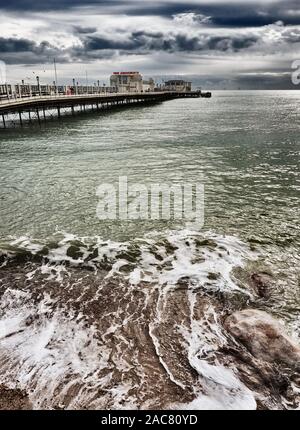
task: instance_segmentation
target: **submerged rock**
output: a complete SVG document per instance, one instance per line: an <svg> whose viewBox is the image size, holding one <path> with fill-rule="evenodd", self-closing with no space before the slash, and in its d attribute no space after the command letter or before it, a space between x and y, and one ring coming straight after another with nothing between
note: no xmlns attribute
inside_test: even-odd
<svg viewBox="0 0 300 430"><path fill-rule="evenodd" d="M284 327L274 318L265 312L259 310L249 309L237 312L227 318L225 322L225 328L238 340L245 345L254 357L272 363L283 364L300 372L300 346L295 343L284 331Z"/></svg>
<svg viewBox="0 0 300 430"><path fill-rule="evenodd" d="M255 273L251 275L251 280L258 295L263 298L268 298L270 297L271 283L271 277L269 274L265 273Z"/></svg>

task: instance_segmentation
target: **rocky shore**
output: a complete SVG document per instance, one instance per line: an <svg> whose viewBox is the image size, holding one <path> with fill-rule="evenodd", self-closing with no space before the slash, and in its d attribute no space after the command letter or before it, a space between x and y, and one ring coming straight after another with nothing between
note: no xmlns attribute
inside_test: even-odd
<svg viewBox="0 0 300 430"><path fill-rule="evenodd" d="M10 389L0 384L0 410L29 410L33 408L29 401L28 396L25 392L18 389Z"/></svg>
<svg viewBox="0 0 300 430"><path fill-rule="evenodd" d="M118 249L111 260L105 255L90 249L86 263L75 266L61 257L62 252L58 253L60 260L54 263L34 255L7 259L2 266L0 277L0 384L0 408L5 409L177 409L296 409L300 407L300 348L297 340L292 337L288 325L272 312L273 276L265 272L254 272L243 266L238 257L241 248L215 240L201 240L190 236L183 241L159 243L148 249L143 245L142 260L137 249ZM82 256L73 244L65 255Z"/></svg>

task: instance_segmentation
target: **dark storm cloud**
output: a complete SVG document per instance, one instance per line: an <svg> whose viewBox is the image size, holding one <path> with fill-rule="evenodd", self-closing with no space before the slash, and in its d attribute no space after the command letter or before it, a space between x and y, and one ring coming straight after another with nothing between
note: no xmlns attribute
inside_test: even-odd
<svg viewBox="0 0 300 430"><path fill-rule="evenodd" d="M241 0L233 4L224 2L212 3L208 1L202 2L198 5L191 2L161 2L158 4L145 2L144 7L128 10L127 14L138 15L155 15L167 17L186 12L192 12L212 17L211 20L215 26L226 27L259 27L271 24L282 19L288 25L296 25L300 24L300 15L289 11L300 11L299 0L279 0L267 5L260 1L250 3L245 0Z"/></svg>
<svg viewBox="0 0 300 430"><path fill-rule="evenodd" d="M279 20L283 20L285 24L296 25L300 24L300 14L294 14L289 11L299 11L299 0L275 0L271 3L265 3L261 1L251 2L244 0L232 4L221 1L212 3L208 0L204 2L197 3L189 1L166 1L152 2L147 0L143 1L125 0L50 0L46 1L22 0L14 0L8 1L0 0L0 9L12 11L56 11L68 10L77 7L92 7L100 13L106 11L113 14L124 14L141 16L154 15L168 17L181 13L188 12L193 12L210 16L214 25L224 27L258 27L274 23Z"/></svg>
<svg viewBox="0 0 300 430"><path fill-rule="evenodd" d="M25 39L6 38L0 37L0 52L1 54L10 53L14 52L15 53L27 51L32 51L34 50L36 46L34 42L29 40Z"/></svg>
<svg viewBox="0 0 300 430"><path fill-rule="evenodd" d="M78 26L74 26L73 29L75 34L90 34L98 32L96 27L88 27Z"/></svg>
<svg viewBox="0 0 300 430"><path fill-rule="evenodd" d="M216 3L212 4L208 2L197 6L188 3L163 5L156 10L157 14L170 16L186 12L193 12L202 14L210 17L213 24L220 27L259 27L271 24L282 19L288 25L296 25L300 24L300 15L294 14L287 12L293 10L300 10L299 4L292 0L288 0L274 4L264 6L262 2L254 3L250 4L241 0L239 3L233 4ZM149 14L153 13L153 9L148 10Z"/></svg>
<svg viewBox="0 0 300 430"><path fill-rule="evenodd" d="M13 11L42 11L61 10L68 9L76 7L89 6L109 6L113 5L115 6L122 5L125 3L123 1L113 0L89 0L85 1L81 0L48 0L44 1L26 0L14 0L8 1L4 0L0 0L0 9L8 10Z"/></svg>
<svg viewBox="0 0 300 430"><path fill-rule="evenodd" d="M206 75L190 75L183 77L192 82L195 88L200 87L203 89L220 90L236 90L240 89L255 90L277 89L278 90L291 90L296 88L292 83L290 73L286 73L286 70L278 71L278 73L267 73L258 70L254 73L234 76ZM164 76L164 80L183 78L182 76L171 76Z"/></svg>
<svg viewBox="0 0 300 430"><path fill-rule="evenodd" d="M83 51L86 52L97 50L122 50L138 52L162 51L171 52L183 52L181 51L191 52L211 50L224 52L229 51L236 52L250 47L256 43L258 39L253 36L216 37L208 35L200 35L192 37L185 34L171 34L155 33L140 31L130 33L130 36L126 39L122 38L121 40L111 39L95 36L88 36L84 41Z"/></svg>
<svg viewBox="0 0 300 430"><path fill-rule="evenodd" d="M34 64L38 62L51 62L54 56L56 57L59 62L74 62L104 58L110 58L116 55L128 55L133 54L137 55L148 54L152 52L164 51L169 53L215 51L216 52L238 52L253 46L257 41L256 37L243 36L221 37L217 37L206 35L202 35L190 37L185 34L164 34L159 32L155 33L139 31L133 32L125 39L116 40L88 34L86 30L81 33L82 39L82 45L75 46L65 49L60 49L45 41L38 43L28 39L4 38L0 38L0 50L1 58L9 64L21 64L25 59L27 64Z"/></svg>
<svg viewBox="0 0 300 430"><path fill-rule="evenodd" d="M248 75L242 76L238 76L233 80L236 88L245 88L253 90L253 89L257 90L258 89L265 90L270 89L268 90L276 89L287 90L291 90L296 89L292 82L290 73L266 74L257 72L259 73Z"/></svg>
<svg viewBox="0 0 300 430"><path fill-rule="evenodd" d="M64 53L60 50L46 41L39 43L24 38L20 39L14 38L6 38L0 37L0 53L2 61L4 61L8 64L22 64L26 63L28 64L45 63L53 61L53 56L57 57L58 61L63 62L67 62L68 58L67 53Z"/></svg>

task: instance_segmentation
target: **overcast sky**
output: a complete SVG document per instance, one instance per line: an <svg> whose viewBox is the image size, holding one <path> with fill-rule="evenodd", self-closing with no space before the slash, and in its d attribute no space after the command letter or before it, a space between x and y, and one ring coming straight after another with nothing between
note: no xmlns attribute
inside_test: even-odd
<svg viewBox="0 0 300 430"><path fill-rule="evenodd" d="M0 0L0 60L6 62L9 80L13 82L22 78L33 83L37 73L41 78L41 83L54 81L53 59L56 59L60 83L69 83L74 78L84 83L87 70L90 84L99 79L104 83L112 71L140 70L144 75L166 78L175 76L190 75L195 84L211 88L295 88L291 83L291 65L293 60L300 59L300 0L190 0L186 1L174 0L131 0L49 0L45 1L23 0Z"/></svg>

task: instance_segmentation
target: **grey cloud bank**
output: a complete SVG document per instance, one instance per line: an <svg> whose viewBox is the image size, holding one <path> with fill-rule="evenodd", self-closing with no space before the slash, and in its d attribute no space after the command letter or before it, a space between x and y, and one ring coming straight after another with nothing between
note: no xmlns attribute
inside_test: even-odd
<svg viewBox="0 0 300 430"><path fill-rule="evenodd" d="M70 71L78 76L84 75L83 70L88 69L91 79L103 78L110 71L129 68L139 69L142 73L160 76L187 75L192 77L195 84L209 84L213 87L284 89L294 87L289 76L292 61L300 57L300 7L295 0L282 1L278 0L252 1L232 0L227 2L221 1L155 1L151 3L147 1L61 1L35 2L23 1L0 2L0 59L6 62L11 71L10 76L16 80L23 78L25 74L44 71L43 79L52 81L51 65L55 57L59 67L60 78L64 80L71 79Z"/></svg>

